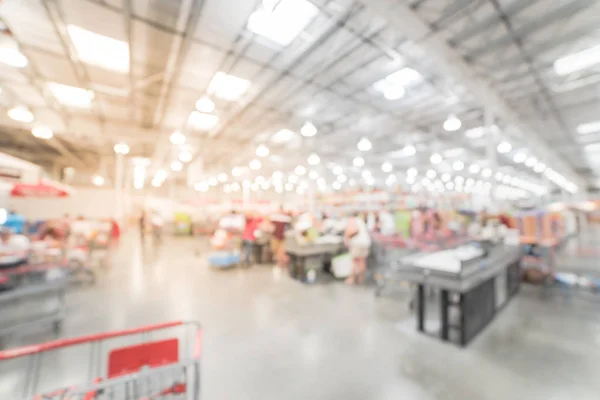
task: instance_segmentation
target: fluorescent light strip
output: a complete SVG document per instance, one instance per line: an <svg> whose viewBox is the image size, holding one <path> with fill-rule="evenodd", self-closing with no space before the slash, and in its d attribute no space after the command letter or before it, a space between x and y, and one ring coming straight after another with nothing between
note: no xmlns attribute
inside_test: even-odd
<svg viewBox="0 0 600 400"><path fill-rule="evenodd" d="M306 0L281 0L276 4L271 1L263 1L262 7L250 15L247 25L248 30L282 46L288 46L306 27L310 22L318 13L318 8L310 2Z"/></svg>
<svg viewBox="0 0 600 400"><path fill-rule="evenodd" d="M597 64L600 64L600 45L596 45L576 53L568 55L556 60L554 63L554 70L559 75L568 75L591 67Z"/></svg>

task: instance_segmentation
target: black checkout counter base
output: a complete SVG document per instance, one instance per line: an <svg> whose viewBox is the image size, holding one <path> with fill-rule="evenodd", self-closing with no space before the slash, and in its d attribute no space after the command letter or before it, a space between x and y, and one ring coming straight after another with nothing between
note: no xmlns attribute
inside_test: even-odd
<svg viewBox="0 0 600 400"><path fill-rule="evenodd" d="M439 328L438 337L443 341L452 342L464 347L469 343L492 322L496 315L503 309L519 290L520 280L520 265L518 260L507 266L504 272L481 282L467 291L463 292L458 292L442 288L439 291ZM427 309L426 283L417 283L416 303L417 331L433 336L427 330L426 323Z"/></svg>

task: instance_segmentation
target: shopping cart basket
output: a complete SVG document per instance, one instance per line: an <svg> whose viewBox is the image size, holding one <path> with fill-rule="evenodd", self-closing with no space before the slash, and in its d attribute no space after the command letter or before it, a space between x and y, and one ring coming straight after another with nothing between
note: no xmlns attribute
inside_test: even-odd
<svg viewBox="0 0 600 400"><path fill-rule="evenodd" d="M62 321L66 314L66 309L64 296L68 282L68 273L64 268L54 265L41 265L37 266L25 266L1 271L0 280L6 290L0 292L0 340L14 334L31 332L35 328L41 326L52 326L55 332L59 330Z"/></svg>
<svg viewBox="0 0 600 400"><path fill-rule="evenodd" d="M175 321L142 327L54 341L0 352L0 398L6 399L49 400L99 400L103 399L126 400L145 400L171 398L194 400L199 399L200 385L200 358L202 347L202 333L199 323ZM89 363L81 363L81 352L89 353Z"/></svg>

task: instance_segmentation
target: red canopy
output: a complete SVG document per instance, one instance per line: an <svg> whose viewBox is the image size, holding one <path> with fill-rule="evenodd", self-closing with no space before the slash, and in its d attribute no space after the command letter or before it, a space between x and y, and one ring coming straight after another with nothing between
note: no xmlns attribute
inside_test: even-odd
<svg viewBox="0 0 600 400"><path fill-rule="evenodd" d="M45 181L41 181L36 184L16 183L15 184L11 191L11 196L16 197L68 197L70 194L70 190L68 186L62 185L56 182Z"/></svg>

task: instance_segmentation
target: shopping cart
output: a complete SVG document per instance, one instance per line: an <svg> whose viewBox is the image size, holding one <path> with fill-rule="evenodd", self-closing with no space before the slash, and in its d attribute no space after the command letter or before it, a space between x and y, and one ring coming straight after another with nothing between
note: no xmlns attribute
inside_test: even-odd
<svg viewBox="0 0 600 400"><path fill-rule="evenodd" d="M198 323L175 321L142 327L59 340L0 352L0 399L49 400L145 400L170 398L198 400L200 391L200 359L202 348L202 331ZM78 362L77 353L89 353L88 364Z"/></svg>
<svg viewBox="0 0 600 400"><path fill-rule="evenodd" d="M393 277L399 265L398 261L403 257L417 251L416 247L409 239L395 236L388 236L373 234L371 252L373 256L374 272L374 278L376 286L375 295L380 296L384 290L393 279Z"/></svg>
<svg viewBox="0 0 600 400"><path fill-rule="evenodd" d="M59 247L51 247L49 243L42 241L32 242L30 254L28 258L28 264L33 267L39 266L43 269L44 266L49 264L54 265L61 265L68 273L70 283L80 284L83 283L93 284L96 280L96 274L92 267L90 260L90 255L89 246L87 241L79 242L72 242Z"/></svg>
<svg viewBox="0 0 600 400"><path fill-rule="evenodd" d="M54 265L39 265L35 266L25 266L1 271L0 276L0 281L4 290L0 294L0 348L3 344L4 339L14 334L28 333L41 326L51 326L56 333L60 328L61 323L66 315L66 309L64 296L68 282L68 273L64 268Z"/></svg>

